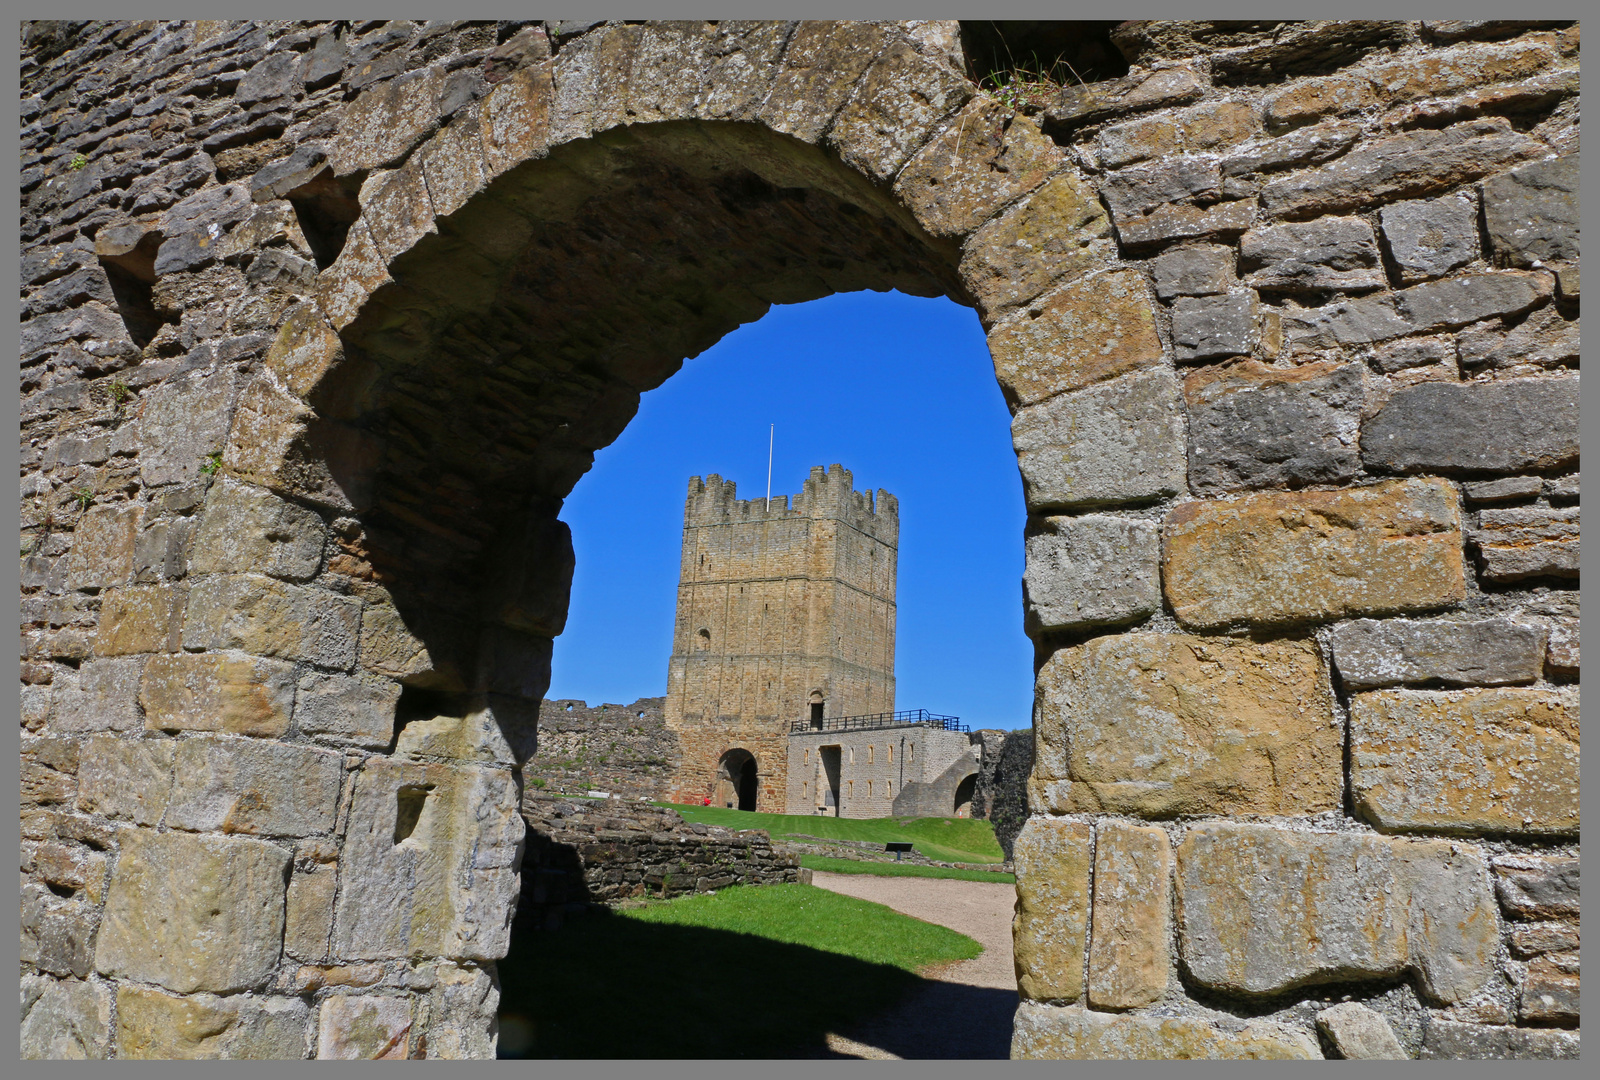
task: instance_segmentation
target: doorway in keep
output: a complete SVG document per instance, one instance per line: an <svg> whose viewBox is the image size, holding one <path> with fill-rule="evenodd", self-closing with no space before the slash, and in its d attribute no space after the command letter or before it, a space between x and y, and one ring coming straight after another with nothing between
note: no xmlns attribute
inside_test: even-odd
<svg viewBox="0 0 1600 1080"><path fill-rule="evenodd" d="M747 811L756 811L759 777L756 759L750 752L741 748L736 748L725 752L720 761L716 780L714 801L716 805Z"/></svg>

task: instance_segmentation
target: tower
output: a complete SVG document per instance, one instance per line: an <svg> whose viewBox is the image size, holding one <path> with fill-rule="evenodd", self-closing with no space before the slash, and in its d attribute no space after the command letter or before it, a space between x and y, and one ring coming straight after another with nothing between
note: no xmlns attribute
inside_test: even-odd
<svg viewBox="0 0 1600 1080"><path fill-rule="evenodd" d="M813 468L791 508L789 498L737 500L734 483L715 475L691 478L686 502L680 580L665 709L665 722L680 738L681 767L673 787L675 799L775 812L786 809L787 734L796 720L893 711L895 698L894 657L898 506L893 494L854 491L851 472L838 465Z"/></svg>

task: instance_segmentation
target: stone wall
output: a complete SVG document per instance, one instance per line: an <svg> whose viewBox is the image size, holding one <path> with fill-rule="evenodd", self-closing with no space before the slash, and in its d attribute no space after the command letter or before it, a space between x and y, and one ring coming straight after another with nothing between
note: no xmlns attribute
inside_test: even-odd
<svg viewBox="0 0 1600 1080"><path fill-rule="evenodd" d="M522 871L522 890L516 924L532 928L557 926L565 914L589 904L609 904L628 899L661 898L712 891L730 886L793 883L800 879L799 857L773 851L767 832L685 823L676 810L599 800L579 800L529 794L523 799L523 812L529 831Z"/></svg>
<svg viewBox="0 0 1600 1080"><path fill-rule="evenodd" d="M21 366L22 1049L25 1056L493 1056L496 960L506 954L523 850L517 772L534 752L553 636L563 629L574 557L560 502L653 388L727 332L779 304L864 288L948 296L977 308L1012 423L1028 514L1025 619L1036 644L1035 759L1017 861L1018 1056L1563 1056L1577 1051L1579 28L1575 23L1145 21L1091 31L1080 52L1122 55L1070 88L979 88L957 23L28 23L21 62Z"/></svg>
<svg viewBox="0 0 1600 1080"><path fill-rule="evenodd" d="M971 817L988 819L994 827L996 838L1008 860L1012 858L1014 840L1028 818L1027 780L1033 766L1033 733L1029 731L1007 731L984 729L972 734L981 747L978 775L971 807Z"/></svg>
<svg viewBox="0 0 1600 1080"><path fill-rule="evenodd" d="M524 766L525 788L531 792L584 796L594 790L625 801L665 801L678 760L678 739L663 723L663 698L641 698L629 705L607 703L592 707L580 700L543 700L539 716L539 748L533 759Z"/></svg>

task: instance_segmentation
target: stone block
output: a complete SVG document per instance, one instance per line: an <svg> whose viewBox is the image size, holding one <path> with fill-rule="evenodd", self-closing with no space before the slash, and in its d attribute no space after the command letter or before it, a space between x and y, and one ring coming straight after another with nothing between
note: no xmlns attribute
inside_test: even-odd
<svg viewBox="0 0 1600 1080"><path fill-rule="evenodd" d="M252 1059L289 1060L305 1059L310 1008L299 998L241 996L220 997L205 993L181 996L124 984L117 988L118 1058L182 1060Z"/></svg>
<svg viewBox="0 0 1600 1080"><path fill-rule="evenodd" d="M1462 330L1457 339L1461 365L1470 371L1487 369L1501 370L1534 365L1547 369L1576 365L1580 352L1580 320L1567 318L1553 305L1548 305L1533 312L1508 331L1495 321Z"/></svg>
<svg viewBox="0 0 1600 1080"><path fill-rule="evenodd" d="M1379 288L1386 284L1372 227L1366 220L1356 217L1324 217L1313 221L1283 223L1249 231L1240 238L1240 256L1249 272L1244 281L1253 288L1287 292L1331 290L1357 290Z"/></svg>
<svg viewBox="0 0 1600 1080"><path fill-rule="evenodd" d="M1394 294L1397 309L1406 321L1410 332L1416 333L1460 327L1486 319L1518 315L1547 300L1553 291L1553 278L1546 273L1522 271L1492 271L1458 276L1418 284Z"/></svg>
<svg viewBox="0 0 1600 1080"><path fill-rule="evenodd" d="M510 918L517 894L523 830L512 772L502 769L389 761L373 757L355 776L346 841L339 868L341 880L334 925L332 955L353 960L437 955L489 961L506 955Z"/></svg>
<svg viewBox="0 0 1600 1080"><path fill-rule="evenodd" d="M1536 628L1498 618L1462 621L1356 620L1335 626L1330 639L1336 668L1347 690L1365 690L1436 681L1459 686L1493 686L1533 682L1542 670L1545 636Z"/></svg>
<svg viewBox="0 0 1600 1080"><path fill-rule="evenodd" d="M1357 1002L1346 1001L1322 1010L1315 1015L1318 1030L1332 1042L1342 1058L1349 1060L1402 1060L1411 1058L1403 1048L1388 1021L1375 1011Z"/></svg>
<svg viewBox="0 0 1600 1080"><path fill-rule="evenodd" d="M495 1019L500 997L498 986L486 971L476 966L469 967L450 962L442 962L436 966L435 982L428 995L429 1020L426 1035L426 1057L430 1059L485 1059L495 1056L497 1033Z"/></svg>
<svg viewBox="0 0 1600 1080"><path fill-rule="evenodd" d="M326 533L318 514L286 501L260 488L225 477L211 487L193 539L190 555L190 573L197 574L254 572L292 581L305 581L316 575L320 566Z"/></svg>
<svg viewBox="0 0 1600 1080"><path fill-rule="evenodd" d="M1551 673L1558 676L1575 678L1579 675L1581 653L1580 644L1580 624L1578 619L1572 618L1555 619L1551 624L1546 662Z"/></svg>
<svg viewBox="0 0 1600 1080"><path fill-rule="evenodd" d="M817 143L859 79L883 48L888 34L886 28L870 24L804 20L795 27L783 56L782 69L778 71L758 117L766 126L809 143Z"/></svg>
<svg viewBox="0 0 1600 1080"><path fill-rule="evenodd" d="M293 664L232 651L155 657L146 666L138 694L148 729L166 731L214 731L262 737L280 736L287 732L293 705L294 687Z"/></svg>
<svg viewBox="0 0 1600 1080"><path fill-rule="evenodd" d="M1026 624L1030 634L1138 621L1160 609L1159 567L1160 557L1159 527L1156 523L1101 515L1088 515L1081 518L1047 518L1049 532L1027 538L1023 586Z"/></svg>
<svg viewBox="0 0 1600 1080"><path fill-rule="evenodd" d="M54 674L50 728L56 734L77 734L106 731L126 731L139 727L141 720L136 700L142 672L146 662L142 657L83 661L76 671L58 668Z"/></svg>
<svg viewBox="0 0 1600 1080"><path fill-rule="evenodd" d="M1140 1060L1173 1059L1256 1060L1321 1059L1315 1039L1308 1032L1262 1020L1224 1027L1208 1017L1179 1015L1119 1014L1090 1011L1080 1006L1059 1007L1023 1000L1016 1013L1011 1050L1012 1059Z"/></svg>
<svg viewBox="0 0 1600 1080"><path fill-rule="evenodd" d="M1252 359L1223 368L1206 368L1189 375L1184 382L1189 438L1189 488L1198 496L1251 488L1344 483L1359 470L1359 423L1365 393L1362 366L1354 363L1322 362L1281 369Z"/></svg>
<svg viewBox="0 0 1600 1080"><path fill-rule="evenodd" d="M281 327L266 355L266 364L293 393L302 396L309 394L328 371L343 359L344 355L341 341L315 304L303 302L291 306L283 317Z"/></svg>
<svg viewBox="0 0 1600 1080"><path fill-rule="evenodd" d="M1492 503L1534 499L1541 493L1544 485L1540 476L1512 477L1496 480L1462 484L1463 499L1470 504Z"/></svg>
<svg viewBox="0 0 1600 1080"><path fill-rule="evenodd" d="M1034 405L1063 392L1081 389L1116 376L1159 364L1163 353L1142 275L1133 270L1117 270L1073 280L996 325L989 333L989 347L999 381L1009 401L1020 406Z"/></svg>
<svg viewBox="0 0 1600 1080"><path fill-rule="evenodd" d="M46 885L31 881L23 881L20 900L20 958L23 965L54 975L83 977L90 973L99 918L96 900L80 894L65 899Z"/></svg>
<svg viewBox="0 0 1600 1080"><path fill-rule="evenodd" d="M386 604L369 604L363 609L360 648L360 663L363 668L389 678L405 679L434 672L436 668L425 644L410 632L397 610Z"/></svg>
<svg viewBox="0 0 1600 1080"><path fill-rule="evenodd" d="M1362 133L1360 121L1343 121L1333 120L1302 128L1277 136L1251 142L1228 150L1220 159L1220 169L1225 182L1229 179L1296 166L1310 165L1329 159L1347 150Z"/></svg>
<svg viewBox="0 0 1600 1080"><path fill-rule="evenodd" d="M1481 559L1480 578L1499 583L1520 581L1531 578L1552 577L1577 579L1580 566L1580 508L1517 507L1483 510L1479 512L1479 525L1470 532Z"/></svg>
<svg viewBox="0 0 1600 1080"><path fill-rule="evenodd" d="M343 772L341 755L333 751L253 739L204 736L179 742L165 824L180 829L277 836L301 836L329 831L334 823Z"/></svg>
<svg viewBox="0 0 1600 1080"><path fill-rule="evenodd" d="M1561 467L1577 462L1579 450L1579 379L1573 378L1515 379L1484 383L1424 383L1397 390L1382 409L1363 426L1362 455L1368 467L1395 470L1510 472Z"/></svg>
<svg viewBox="0 0 1600 1080"><path fill-rule="evenodd" d="M1530 266L1538 262L1579 259L1579 154L1572 153L1515 168L1480 185L1484 208L1484 221L1493 258L1499 266Z"/></svg>
<svg viewBox="0 0 1600 1080"><path fill-rule="evenodd" d="M1428 998L1450 1004L1475 995L1492 976L1500 938L1484 859L1475 849L1447 841L1398 839L1356 833L1311 833L1243 823L1209 823L1191 828L1178 848L1179 953L1191 977L1205 988L1227 993L1268 995L1303 986L1362 978L1389 978L1411 969Z"/></svg>
<svg viewBox="0 0 1600 1080"><path fill-rule="evenodd" d="M1440 276L1477 259L1480 253L1477 200L1469 193L1458 193L1437 199L1404 201L1384 207L1380 213L1381 226L1387 250L1405 283Z"/></svg>
<svg viewBox="0 0 1600 1080"><path fill-rule="evenodd" d="M1306 124L1327 116L1346 114L1376 105L1378 98L1371 79L1358 72L1297 80L1284 90L1272 94L1264 100L1264 118L1269 129L1281 130Z"/></svg>
<svg viewBox="0 0 1600 1080"><path fill-rule="evenodd" d="M469 199L483 189L488 179L481 122L478 116L460 112L419 151L424 176L435 214L441 217L447 217L463 207Z"/></svg>
<svg viewBox="0 0 1600 1080"><path fill-rule="evenodd" d="M1502 116L1465 121L1440 130L1422 129L1373 140L1317 168L1291 174L1265 184L1261 193L1262 206L1276 215L1308 218L1330 213L1351 212L1392 201L1443 192L1546 153L1545 145L1520 133Z"/></svg>
<svg viewBox="0 0 1600 1080"><path fill-rule="evenodd" d="M1092 827L1086 823L1033 816L1026 822L1014 843L1014 859L1017 870L1017 897L1013 928L1014 959L1022 1001L1076 1001L1084 992L1084 968L1090 912L1090 876L1092 864Z"/></svg>
<svg viewBox="0 0 1600 1080"><path fill-rule="evenodd" d="M1221 296L1181 297L1172 306L1172 331L1175 359L1183 361L1248 354L1260 340L1256 292L1242 288Z"/></svg>
<svg viewBox="0 0 1600 1080"><path fill-rule="evenodd" d="M1519 1003L1519 1017L1524 1023L1543 1024L1576 1024L1579 1020L1579 958L1576 952L1537 957L1529 963L1522 984Z"/></svg>
<svg viewBox="0 0 1600 1080"><path fill-rule="evenodd" d="M169 652L177 650L183 610L187 599L187 587L180 585L155 585L112 589L103 594L99 627L94 646L99 656L119 656L151 652Z"/></svg>
<svg viewBox="0 0 1600 1080"><path fill-rule="evenodd" d="M1315 308L1286 308L1281 313L1284 336L1294 353L1385 341L1411 332L1412 326L1396 309L1393 294L1385 294L1338 301Z"/></svg>
<svg viewBox="0 0 1600 1080"><path fill-rule="evenodd" d="M408 1038L413 1022L412 1001L406 996L336 995L324 999L320 1007L316 1058L320 1060L337 1059L373 1060L406 1059L409 1048Z"/></svg>
<svg viewBox="0 0 1600 1080"><path fill-rule="evenodd" d="M1430 1019L1424 1031L1424 1041L1419 1058L1426 1059L1576 1059L1580 1057L1580 1040L1578 1031L1507 1027Z"/></svg>
<svg viewBox="0 0 1600 1080"><path fill-rule="evenodd" d="M1165 996L1168 980L1168 949L1171 921L1169 891L1171 855L1167 834L1158 827L1109 822L1100 824L1096 831L1091 941L1088 968L1088 1001L1098 1009L1129 1009L1153 1003Z"/></svg>
<svg viewBox="0 0 1600 1080"><path fill-rule="evenodd" d="M1170 161L1124 169L1107 174L1101 185L1101 193L1120 232L1123 221L1131 221L1165 205L1193 199L1213 202L1220 193L1220 172L1214 160L1199 156L1182 156Z"/></svg>
<svg viewBox="0 0 1600 1080"><path fill-rule="evenodd" d="M1359 813L1382 828L1554 835L1577 834L1579 823L1579 709L1576 689L1497 688L1454 691L1387 690L1357 695L1351 700L1351 788Z"/></svg>
<svg viewBox="0 0 1600 1080"><path fill-rule="evenodd" d="M997 209L1040 186L1062 160L1062 151L1039 131L1032 119L1010 114L988 95L979 95L907 162L895 179L894 192L910 207L925 230L937 237L962 237L987 222Z"/></svg>
<svg viewBox="0 0 1600 1080"><path fill-rule="evenodd" d="M481 141L481 172L484 182L518 164L545 156L550 140L551 109L555 96L555 77L552 64L539 63L520 70L495 87L485 98L476 125ZM470 144L463 138L459 143L464 183L471 184L472 154ZM428 181L430 187L437 168L430 162ZM451 128L466 123L466 116L452 122Z"/></svg>
<svg viewBox="0 0 1600 1080"><path fill-rule="evenodd" d="M60 980L33 974L23 974L21 978L21 1002L20 1057L24 1059L97 1060L110 1057L112 998L109 989L102 984L72 979Z"/></svg>
<svg viewBox="0 0 1600 1080"><path fill-rule="evenodd" d="M73 534L73 546L67 562L67 588L97 590L127 583L132 571L135 540L143 509L137 504L124 503L91 507L81 518Z"/></svg>
<svg viewBox="0 0 1600 1080"><path fill-rule="evenodd" d="M1039 405L1018 409L1012 424L1012 436L1029 511L1135 502L1176 494L1185 488L1184 418L1176 376L1169 368L1157 367L1056 397Z"/></svg>
<svg viewBox="0 0 1600 1080"><path fill-rule="evenodd" d="M1510 947L1513 955L1522 958L1553 952L1577 951L1580 944L1579 928L1572 924L1556 922L1511 925Z"/></svg>
<svg viewBox="0 0 1600 1080"><path fill-rule="evenodd" d="M319 274L315 298L331 326L338 332L353 322L372 293L393 280L388 273L387 263L364 222L358 220L350 228L344 245L335 261Z"/></svg>
<svg viewBox="0 0 1600 1080"><path fill-rule="evenodd" d="M21 801L24 812L31 807L72 802L76 796L79 759L77 739L57 737L26 737L23 743L21 757Z"/></svg>
<svg viewBox="0 0 1600 1080"><path fill-rule="evenodd" d="M138 459L144 484L151 487L203 479L202 469L211 454L222 451L238 389L237 379L233 371L225 369L169 380L140 393L140 426L143 443Z"/></svg>
<svg viewBox="0 0 1600 1080"><path fill-rule="evenodd" d="M1496 858L1493 863L1496 891L1502 906L1511 917L1519 919L1560 919L1577 921L1580 916L1580 859L1574 856L1509 855Z"/></svg>
<svg viewBox="0 0 1600 1080"><path fill-rule="evenodd" d="M1215 244L1199 244L1167 250L1150 261L1157 296L1164 302L1180 296L1207 296L1227 293L1237 282L1234 266L1234 251L1227 246Z"/></svg>
<svg viewBox="0 0 1600 1080"><path fill-rule="evenodd" d="M337 880L337 864L309 859L296 859L297 865L287 888L284 947L286 955L304 961L319 962L327 958L334 914Z"/></svg>
<svg viewBox="0 0 1600 1080"><path fill-rule="evenodd" d="M122 833L117 864L113 871L96 954L96 969L104 975L156 984L183 994L203 990L221 993L257 988L269 979L281 953L288 854L274 845L253 839L152 832L140 829Z"/></svg>
<svg viewBox="0 0 1600 1080"><path fill-rule="evenodd" d="M367 90L346 106L330 151L329 159L336 175L343 176L359 171L391 167L432 133L439 119L438 96L444 85L445 75L441 66L408 73L381 83Z"/></svg>
<svg viewBox="0 0 1600 1080"><path fill-rule="evenodd" d="M1029 804L1055 812L1097 812L1164 818L1177 814L1313 814L1337 808L1341 799L1343 740L1321 656L1311 640L1253 641L1159 633L1106 636L1054 653L1037 677L1035 730L1038 743L1032 781L1041 800Z"/></svg>
<svg viewBox="0 0 1600 1080"><path fill-rule="evenodd" d="M1136 69L1124 77L1065 86L1058 100L1044 111L1044 127L1053 134L1065 135L1080 127L1123 114L1151 108L1183 104L1200 97L1205 88L1194 71L1187 66L1179 65L1152 71Z"/></svg>
<svg viewBox="0 0 1600 1080"><path fill-rule="evenodd" d="M1460 515L1453 486L1443 480L1388 481L1356 490L1264 493L1227 501L1182 504L1168 514L1164 533L1163 578L1167 600L1184 626L1215 627L1237 623L1266 624L1426 610L1460 602L1466 595Z"/></svg>
<svg viewBox="0 0 1600 1080"><path fill-rule="evenodd" d="M183 644L186 649L239 649L257 655L312 662L327 668L349 669L356 658L361 602L320 589L291 585L258 574L222 575L200 580L191 588L184 622Z"/></svg>
<svg viewBox="0 0 1600 1080"><path fill-rule="evenodd" d="M480 710L465 716L443 716L409 721L396 738L395 754L426 758L438 758L513 766L517 761L494 713L489 710Z"/></svg>
<svg viewBox="0 0 1600 1080"><path fill-rule="evenodd" d="M88 738L83 747L79 767L79 787L76 805L79 810L141 825L159 824L167 807L172 786L175 744L172 740L130 739L101 735Z"/></svg>
<svg viewBox="0 0 1600 1080"><path fill-rule="evenodd" d="M1255 198L1246 198L1221 202L1201 208L1182 204L1160 205L1142 215L1118 214L1114 219L1118 238L1125 247L1137 249L1174 241L1197 239L1229 241L1246 232L1254 223L1257 206Z"/></svg>
<svg viewBox="0 0 1600 1080"><path fill-rule="evenodd" d="M867 69L825 136L844 162L881 182L890 181L935 128L954 115L975 95L975 87L955 65L923 57L909 42L892 42Z"/></svg>
<svg viewBox="0 0 1600 1080"><path fill-rule="evenodd" d="M395 736L395 710L401 691L400 685L393 680L360 676L309 674L300 679L295 703L295 719L299 732L339 743L379 750L387 748Z"/></svg>

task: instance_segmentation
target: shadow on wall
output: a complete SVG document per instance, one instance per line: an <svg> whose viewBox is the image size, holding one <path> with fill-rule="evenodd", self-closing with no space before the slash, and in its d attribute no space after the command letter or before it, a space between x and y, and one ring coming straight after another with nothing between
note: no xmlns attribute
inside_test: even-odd
<svg viewBox="0 0 1600 1080"><path fill-rule="evenodd" d="M956 1016L977 1015L993 1019L980 1038L949 1049L933 1042L882 1047L902 1057L1008 1057L1015 991L932 983L893 965L871 963L827 951L721 930L645 923L596 909L556 932L514 936L511 954L501 962L500 1056L526 1058L704 1059L821 1058L842 1056L828 1050L825 1036L879 1013L923 990L940 993L940 1006Z"/></svg>

